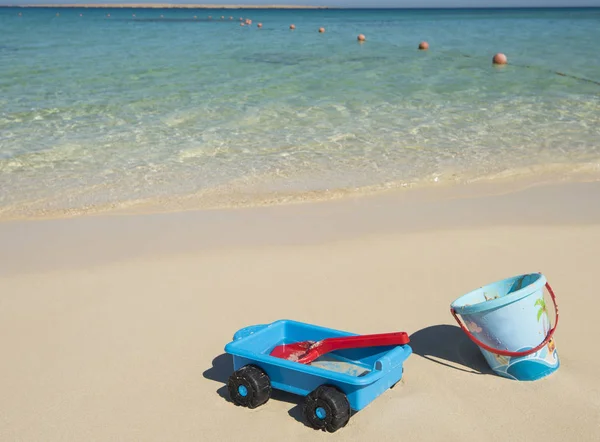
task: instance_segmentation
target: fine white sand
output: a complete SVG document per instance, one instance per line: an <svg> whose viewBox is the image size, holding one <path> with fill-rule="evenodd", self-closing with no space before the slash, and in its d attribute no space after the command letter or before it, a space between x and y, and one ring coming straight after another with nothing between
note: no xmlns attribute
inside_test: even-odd
<svg viewBox="0 0 600 442"><path fill-rule="evenodd" d="M565 441L597 441L600 430L600 356L596 348L596 323L600 308L598 281L600 242L600 183L549 186L485 197L424 192L295 206L153 215L127 215L0 223L0 441L279 441L284 440L405 441ZM304 425L300 397L277 392L266 405L251 411L228 402L225 384L234 367L223 349L238 328L284 318L293 319L359 333L406 331L411 335L414 353L405 363L404 381L352 417L348 426L333 434L317 432ZM466 292L504 277L538 271L545 274L557 294L561 315L555 341L562 367L548 378L530 383L513 381L490 374L477 348L455 326L448 304Z"/></svg>

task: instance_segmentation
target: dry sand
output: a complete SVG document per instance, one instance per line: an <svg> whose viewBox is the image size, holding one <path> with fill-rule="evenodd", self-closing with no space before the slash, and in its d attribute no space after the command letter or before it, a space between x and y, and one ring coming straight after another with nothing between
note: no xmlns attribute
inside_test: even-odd
<svg viewBox="0 0 600 442"><path fill-rule="evenodd" d="M154 215L110 216L0 224L0 439L4 441L278 441L333 440L356 441L565 441L597 441L600 433L600 360L594 327L600 308L597 277L600 247L600 183L549 186L489 197L462 196L458 199L435 193L416 193L296 206ZM232 370L231 360L222 350L237 329L252 324L269 322L285 317L363 334L400 330L411 333L414 354L405 363L404 381L352 417L348 426L331 435L304 426L299 397L278 392L266 405L251 411L227 402L225 383ZM490 374L479 352L453 323L448 304L464 293L497 279L537 270L544 273L556 291L562 316L555 339L562 366L550 377L530 383L512 381Z"/></svg>

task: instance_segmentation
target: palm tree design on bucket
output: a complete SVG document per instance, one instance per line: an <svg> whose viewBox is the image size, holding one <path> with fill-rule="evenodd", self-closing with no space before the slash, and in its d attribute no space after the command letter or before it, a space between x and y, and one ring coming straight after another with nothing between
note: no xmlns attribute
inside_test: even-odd
<svg viewBox="0 0 600 442"><path fill-rule="evenodd" d="M537 300L536 301L534 305L539 307L537 315L537 321L539 322L543 315L544 319L543 324L544 333L547 334L548 332L548 319L547 310L545 302L546 301L542 298L541 298Z"/></svg>

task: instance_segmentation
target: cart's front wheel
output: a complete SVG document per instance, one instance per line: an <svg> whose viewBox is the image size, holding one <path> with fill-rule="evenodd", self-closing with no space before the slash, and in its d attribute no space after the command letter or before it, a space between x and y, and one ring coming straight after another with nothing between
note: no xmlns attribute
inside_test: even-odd
<svg viewBox="0 0 600 442"><path fill-rule="evenodd" d="M228 389L230 398L235 404L253 409L265 403L269 400L271 393L271 383L267 374L260 367L252 365L247 365L236 371L230 377L228 383Z"/></svg>
<svg viewBox="0 0 600 442"><path fill-rule="evenodd" d="M345 394L335 387L327 385L322 385L306 396L303 412L308 423L312 428L320 430L325 430L332 433L345 426L349 421L351 412L349 403Z"/></svg>

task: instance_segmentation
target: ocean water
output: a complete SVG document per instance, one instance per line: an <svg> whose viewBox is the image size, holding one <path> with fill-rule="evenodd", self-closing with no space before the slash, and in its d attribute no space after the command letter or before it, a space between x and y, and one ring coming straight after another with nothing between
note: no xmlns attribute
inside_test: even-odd
<svg viewBox="0 0 600 442"><path fill-rule="evenodd" d="M600 9L430 10L281 10L29 9L0 8L0 219L82 213L134 206L193 207L239 206L312 199L391 188L427 186L552 175L576 180L583 175L600 176ZM510 64L501 68L491 64L494 53L505 52ZM430 42L429 52L416 50L421 39ZM240 26L240 17L253 19L252 26ZM356 37L362 32L368 40L360 44Z"/></svg>

